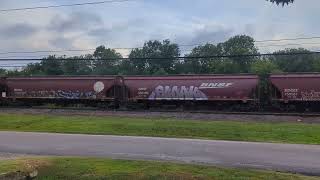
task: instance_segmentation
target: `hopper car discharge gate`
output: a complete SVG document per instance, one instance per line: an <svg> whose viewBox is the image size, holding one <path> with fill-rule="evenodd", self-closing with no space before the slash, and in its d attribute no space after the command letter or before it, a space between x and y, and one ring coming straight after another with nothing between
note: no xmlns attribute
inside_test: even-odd
<svg viewBox="0 0 320 180"><path fill-rule="evenodd" d="M129 94L129 90L127 86L125 85L125 81L123 77L121 76L116 76L114 80L114 84L107 93L108 98L109 97L113 97L114 101L114 103L115 107L120 108L122 108L126 106L128 102Z"/></svg>

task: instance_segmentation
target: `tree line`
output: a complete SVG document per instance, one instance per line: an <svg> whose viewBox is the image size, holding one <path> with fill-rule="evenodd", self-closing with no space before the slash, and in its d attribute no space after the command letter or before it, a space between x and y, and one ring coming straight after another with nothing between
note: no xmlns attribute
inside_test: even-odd
<svg viewBox="0 0 320 180"><path fill-rule="evenodd" d="M127 59L123 59L122 55L115 50L102 46L97 47L94 53L75 57L57 56L54 55L43 58L41 62L29 64L21 70L10 70L0 69L0 74L7 76L28 76L51 75L159 75L182 74L225 74L248 73L253 73L261 75L270 73L287 72L320 72L320 56L317 54L308 54L309 50L300 48L298 49L286 49L275 52L270 56L231 56L234 55L254 55L259 54L259 50L255 45L255 41L252 37L244 35L239 35L231 38L224 42L215 45L209 43L193 48L190 53L183 56L186 58L175 58L181 56L181 50L178 44L173 43L169 40L159 41L157 40L145 42L142 48L137 48L132 50ZM279 56L276 54L289 54Z"/></svg>

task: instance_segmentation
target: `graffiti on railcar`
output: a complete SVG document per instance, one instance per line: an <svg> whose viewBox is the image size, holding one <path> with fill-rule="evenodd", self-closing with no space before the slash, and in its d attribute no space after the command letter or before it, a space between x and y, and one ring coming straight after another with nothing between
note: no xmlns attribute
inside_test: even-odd
<svg viewBox="0 0 320 180"><path fill-rule="evenodd" d="M195 100L208 100L208 98L198 87L192 86L186 87L188 86L164 86L160 85L155 88L155 89L151 94L149 97L149 100Z"/></svg>
<svg viewBox="0 0 320 180"><path fill-rule="evenodd" d="M96 99L96 95L95 92L89 91L91 92L87 92L73 91L66 91L60 90L56 92L56 97L68 99L76 99L89 98Z"/></svg>
<svg viewBox="0 0 320 180"><path fill-rule="evenodd" d="M85 92L78 91L64 90L60 90L54 91L56 90L52 90L50 91L15 91L15 96L18 97L37 98L55 98L74 99L95 99L97 98L97 94L93 91Z"/></svg>
<svg viewBox="0 0 320 180"><path fill-rule="evenodd" d="M56 90L27 90L19 88L15 88L14 91L14 95L15 97L32 98L54 98L73 99L96 99L99 93L100 95L101 93L105 89L105 85L102 81L98 81L93 84L91 92L90 90L64 90L60 89Z"/></svg>

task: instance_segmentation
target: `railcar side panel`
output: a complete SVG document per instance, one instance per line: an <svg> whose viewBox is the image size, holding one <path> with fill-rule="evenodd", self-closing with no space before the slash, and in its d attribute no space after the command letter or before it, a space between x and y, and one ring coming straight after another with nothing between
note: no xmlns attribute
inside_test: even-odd
<svg viewBox="0 0 320 180"><path fill-rule="evenodd" d="M237 76L213 75L202 76L194 75L186 75L184 76L151 77L125 77L125 84L130 90L130 99L135 100L147 100L151 101L162 100L181 100L204 101L245 101L254 100L255 89L258 85L259 78L255 75L241 75Z"/></svg>
<svg viewBox="0 0 320 180"><path fill-rule="evenodd" d="M280 75L271 75L269 79L269 80L272 84L274 87L273 91L278 91L278 93L272 93L274 94L272 98L273 100L290 102L288 101L320 101L320 74L282 74Z"/></svg>
<svg viewBox="0 0 320 180"><path fill-rule="evenodd" d="M113 86L114 82L114 78L110 77L84 77L78 76L80 77L35 77L13 78L7 78L8 93L8 97L17 99L21 98L34 99L107 99L112 97L107 97L107 91Z"/></svg>

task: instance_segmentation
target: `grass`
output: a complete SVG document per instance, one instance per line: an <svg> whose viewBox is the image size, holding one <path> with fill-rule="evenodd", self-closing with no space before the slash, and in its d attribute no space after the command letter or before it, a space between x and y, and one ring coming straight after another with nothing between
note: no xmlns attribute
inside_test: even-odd
<svg viewBox="0 0 320 180"><path fill-rule="evenodd" d="M17 162L25 165L20 165L20 168L26 168L24 166L32 161L34 166L38 169L38 175L37 180L53 180L60 179L58 180L71 179L84 180L107 179L151 179L162 179L166 180L173 179L185 180L202 179L204 180L209 179L243 180L247 179L258 180L268 179L277 180L275 179L284 180L302 179L305 180L315 180L320 178L313 177L268 171L238 169L210 167L204 166L186 165L169 163L142 161L133 161L117 160L88 158L41 158L43 159L23 160L13 160L2 162L0 162L0 172L8 172L2 169L7 166L11 167L12 171L18 170Z"/></svg>
<svg viewBox="0 0 320 180"><path fill-rule="evenodd" d="M262 142L292 143L305 144L320 144L320 124L286 123L235 122L213 121L201 121L181 120L154 118L136 118L114 117L99 117L77 116L60 116L38 115L26 115L0 114L0 130L5 131L49 132L56 133L74 133L93 134L116 135L142 136L165 137L188 138L223 140L245 141Z"/></svg>

